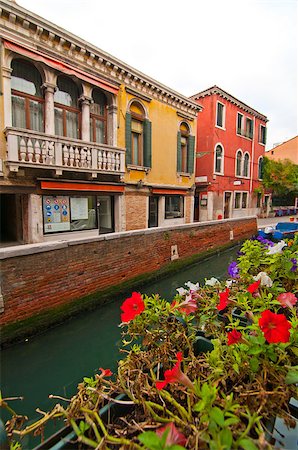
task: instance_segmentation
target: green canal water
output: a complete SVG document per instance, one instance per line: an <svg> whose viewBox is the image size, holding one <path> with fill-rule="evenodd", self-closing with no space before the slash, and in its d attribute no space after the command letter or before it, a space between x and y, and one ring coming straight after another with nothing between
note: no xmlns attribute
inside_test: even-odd
<svg viewBox="0 0 298 450"><path fill-rule="evenodd" d="M125 298L115 298L114 302L105 305L93 311L83 314L49 330L44 334L31 338L17 345L4 349L1 354L1 389L3 397L18 396L24 397L23 401L16 401L9 403L18 413L27 415L31 421L41 417L36 411L36 407L46 412L57 402L48 398L49 393L69 398L75 393L78 384L84 376L91 376L98 371L98 367L109 368L115 371L120 354L118 350L120 344L120 306ZM178 287L184 286L185 281L202 282L206 279L214 276L220 279L227 277L227 268L230 262L235 259L238 246L221 253L213 256L155 283L139 287L138 291L149 295L159 293L163 298L171 300L175 294ZM23 449L31 449L40 441L32 438L26 438L23 444ZM2 419L6 419L2 412Z"/></svg>

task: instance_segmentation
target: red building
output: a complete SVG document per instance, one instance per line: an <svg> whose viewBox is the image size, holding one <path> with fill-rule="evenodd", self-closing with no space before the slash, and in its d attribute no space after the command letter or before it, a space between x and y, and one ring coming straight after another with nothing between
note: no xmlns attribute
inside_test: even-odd
<svg viewBox="0 0 298 450"><path fill-rule="evenodd" d="M191 97L199 103L203 108L197 124L196 175L195 220L203 221L224 218L232 218L250 215L258 215L263 211L267 212L269 208L270 196L262 194L259 190L262 173L262 161L265 150L266 138L266 124L268 120L265 116L234 97L217 86L213 86Z"/></svg>

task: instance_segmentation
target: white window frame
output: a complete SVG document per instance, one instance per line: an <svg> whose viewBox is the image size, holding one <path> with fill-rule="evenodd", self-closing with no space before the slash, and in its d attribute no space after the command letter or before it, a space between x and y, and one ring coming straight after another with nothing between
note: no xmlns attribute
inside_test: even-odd
<svg viewBox="0 0 298 450"><path fill-rule="evenodd" d="M225 130L225 123L226 109L226 105L223 103L219 101L217 101L216 104L216 115L215 126L220 129ZM219 104L223 106L223 113L222 122L222 126L221 126L217 124L218 114L218 104Z"/></svg>
<svg viewBox="0 0 298 450"><path fill-rule="evenodd" d="M245 119L245 137L251 141L254 139L255 131L254 126L254 122L253 118L246 116ZM253 130L252 134L252 137L249 137L247 134L247 121L250 120L252 124L252 132Z"/></svg>
<svg viewBox="0 0 298 450"><path fill-rule="evenodd" d="M250 165L251 159L250 161L250 156L249 152L246 151L243 155L242 170L242 177L245 178L249 178L250 176ZM246 155L248 155L248 166L247 175L244 174L244 170L245 158Z"/></svg>
<svg viewBox="0 0 298 450"><path fill-rule="evenodd" d="M234 191L233 205L233 209L238 211L241 210L246 210L248 209L249 201L249 192L247 191ZM236 194L240 194L240 199L239 206L240 204L239 208L236 208L235 206ZM245 208L242 207L243 198L243 194L247 194L247 203Z"/></svg>
<svg viewBox="0 0 298 450"><path fill-rule="evenodd" d="M244 123L244 114L243 114L238 111L237 110L236 119L236 135L241 136L243 137L244 133L243 125ZM242 118L241 129L239 134L238 132L238 116L239 114Z"/></svg>
<svg viewBox="0 0 298 450"><path fill-rule="evenodd" d="M266 129L267 131L266 125L260 124L259 123L259 128L258 143L263 146L265 147L266 143ZM261 141L261 129L264 128L265 132L265 143Z"/></svg>
<svg viewBox="0 0 298 450"><path fill-rule="evenodd" d="M242 178L242 174L243 158L243 151L240 149L239 148L236 152L235 163L235 177ZM241 154L240 170L240 174L237 174L237 157L239 151Z"/></svg>
<svg viewBox="0 0 298 450"><path fill-rule="evenodd" d="M224 146L219 142L215 144L214 151L214 174L219 175L224 175L224 155L225 151L224 150ZM220 146L222 150L222 156L221 171L219 172L216 171L216 150L218 146Z"/></svg>

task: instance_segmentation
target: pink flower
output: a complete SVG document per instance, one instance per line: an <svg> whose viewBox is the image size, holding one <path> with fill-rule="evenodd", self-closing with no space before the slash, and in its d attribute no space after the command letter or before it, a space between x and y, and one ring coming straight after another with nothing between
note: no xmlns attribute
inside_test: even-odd
<svg viewBox="0 0 298 450"><path fill-rule="evenodd" d="M175 427L174 423L171 422L166 425L165 426L158 429L156 431L157 436L161 438L166 432L167 434L165 445L167 447L169 447L173 445L180 445L184 447L184 444L185 446L187 440L185 436Z"/></svg>
<svg viewBox="0 0 298 450"><path fill-rule="evenodd" d="M191 295L187 295L185 301L179 304L175 301L172 302L171 307L172 307L179 310L180 312L184 312L186 314L190 314L196 311L197 307L197 303L195 299Z"/></svg>
<svg viewBox="0 0 298 450"><path fill-rule="evenodd" d="M276 314L268 310L263 311L259 320L259 325L268 343L285 343L289 341L290 337L290 332L291 324L286 318L283 314Z"/></svg>
<svg viewBox="0 0 298 450"><path fill-rule="evenodd" d="M261 280L259 280L253 283L248 286L247 291L251 293L252 294L253 294L258 290L259 286L260 286Z"/></svg>
<svg viewBox="0 0 298 450"><path fill-rule="evenodd" d="M224 310L227 306L229 302L229 301L228 297L230 292L228 288L226 288L225 291L219 294L220 300L219 304L217 305L217 309L220 311Z"/></svg>
<svg viewBox="0 0 298 450"><path fill-rule="evenodd" d="M100 377L112 376L112 371L110 369L106 369L100 368L98 369L102 372L101 373Z"/></svg>
<svg viewBox="0 0 298 450"><path fill-rule="evenodd" d="M242 336L241 332L240 332L235 329L230 332L227 333L228 339L228 340L227 344L230 345L235 344L241 341L242 337Z"/></svg>
<svg viewBox="0 0 298 450"><path fill-rule="evenodd" d="M126 299L121 306L121 310L124 312L121 315L121 321L124 322L128 322L134 319L135 317L143 312L145 308L145 306L144 302L140 293L134 292L133 292L131 297Z"/></svg>
<svg viewBox="0 0 298 450"><path fill-rule="evenodd" d="M181 371L181 367L180 366L183 359L182 352L178 352L176 356L176 357L178 361L177 362L171 370L166 370L164 374L165 379L160 381L156 381L156 386L158 390L160 390L164 388L167 384L170 384L178 382L192 389L193 389L193 385L190 379Z"/></svg>
<svg viewBox="0 0 298 450"><path fill-rule="evenodd" d="M280 303L283 308L284 308L288 307L292 309L293 307L297 302L297 298L294 294L289 292L285 292L278 295L277 299Z"/></svg>

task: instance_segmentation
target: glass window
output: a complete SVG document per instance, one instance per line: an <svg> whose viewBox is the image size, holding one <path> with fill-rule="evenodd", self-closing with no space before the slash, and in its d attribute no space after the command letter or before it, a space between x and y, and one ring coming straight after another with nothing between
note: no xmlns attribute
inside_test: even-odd
<svg viewBox="0 0 298 450"><path fill-rule="evenodd" d="M262 195L263 194L259 193L257 195L257 208L261 207L261 203Z"/></svg>
<svg viewBox="0 0 298 450"><path fill-rule="evenodd" d="M225 107L223 103L217 102L217 110L216 121L216 125L223 128L224 126L224 119Z"/></svg>
<svg viewBox="0 0 298 450"><path fill-rule="evenodd" d="M181 148L181 172L186 173L188 172L188 157L189 137L189 128L187 124L187 123L182 122L180 126L180 132L181 138L180 136Z"/></svg>
<svg viewBox="0 0 298 450"><path fill-rule="evenodd" d="M249 118L246 118L246 137L250 138L251 140L253 137L253 120Z"/></svg>
<svg viewBox="0 0 298 450"><path fill-rule="evenodd" d="M248 153L245 153L244 157L243 170L243 175L244 177L248 177L249 175L249 162L250 158Z"/></svg>
<svg viewBox="0 0 298 450"><path fill-rule="evenodd" d="M235 200L234 207L235 209L239 209L240 208L241 194L240 192L236 192L235 195Z"/></svg>
<svg viewBox="0 0 298 450"><path fill-rule="evenodd" d="M12 60L12 75L11 79L12 99L12 124L14 127L30 129L31 130L43 132L44 130L44 100L42 94L42 79L40 74L34 65L22 60Z"/></svg>
<svg viewBox="0 0 298 450"><path fill-rule="evenodd" d="M131 164L138 166L143 166L143 152L144 130L144 114L142 109L140 105L134 102L131 106L131 118L132 116L131 125L131 135L132 155L132 159Z"/></svg>
<svg viewBox="0 0 298 450"><path fill-rule="evenodd" d="M241 176L242 159L242 151L240 150L237 151L236 160L236 176Z"/></svg>
<svg viewBox="0 0 298 450"><path fill-rule="evenodd" d="M165 196L165 219L183 218L184 214L184 200L183 196L177 195L168 195L170 196Z"/></svg>
<svg viewBox="0 0 298 450"><path fill-rule="evenodd" d="M265 145L266 143L266 131L267 131L265 126L261 125L260 124L259 139L259 143L261 143Z"/></svg>
<svg viewBox="0 0 298 450"><path fill-rule="evenodd" d="M241 113L237 113L237 134L240 134L240 136L243 132L243 115Z"/></svg>
<svg viewBox="0 0 298 450"><path fill-rule="evenodd" d="M221 145L217 145L215 153L215 172L218 173L223 173L223 147L222 149Z"/></svg>
<svg viewBox="0 0 298 450"><path fill-rule="evenodd" d="M55 109L55 134L78 139L79 137L79 112L78 104L79 90L75 83L69 78L62 76L58 78L57 85L57 89L54 95Z"/></svg>
<svg viewBox="0 0 298 450"><path fill-rule="evenodd" d="M242 195L242 208L245 208L243 209L247 208L247 202L248 196L247 192L243 192Z"/></svg>
<svg viewBox="0 0 298 450"><path fill-rule="evenodd" d="M105 95L98 90L94 89L92 97L93 101L90 108L90 118L91 122L90 131L90 139L92 142L103 143L107 143L106 134L106 105L107 103Z"/></svg>
<svg viewBox="0 0 298 450"><path fill-rule="evenodd" d="M258 178L261 179L263 178L263 159L264 158L260 157L258 163Z"/></svg>

